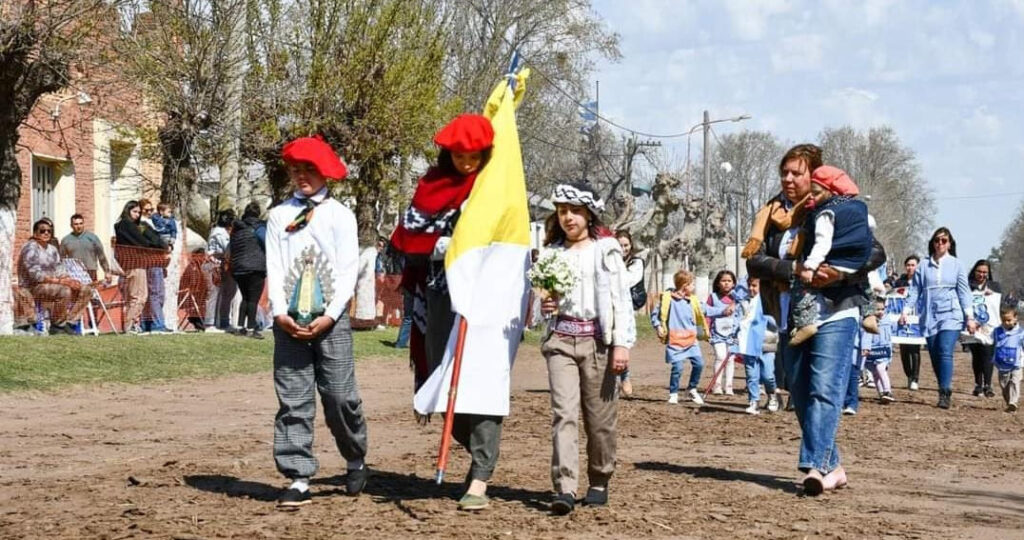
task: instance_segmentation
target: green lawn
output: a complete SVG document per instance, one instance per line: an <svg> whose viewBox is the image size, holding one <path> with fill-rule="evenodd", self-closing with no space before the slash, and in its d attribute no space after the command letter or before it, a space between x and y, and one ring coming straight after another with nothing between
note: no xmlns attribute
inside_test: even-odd
<svg viewBox="0 0 1024 540"><path fill-rule="evenodd" d="M225 375L270 371L273 343L269 337L262 341L222 334L186 334L141 336L115 335L92 336L0 337L0 392L23 390L50 390L71 385L111 382L134 383L190 377L215 377ZM368 331L354 332L356 358L378 357L407 358L408 351L391 347L397 335L396 327L382 331ZM638 339L649 339L654 335L646 317L637 317ZM542 331L527 332L524 345L539 347Z"/></svg>
<svg viewBox="0 0 1024 540"><path fill-rule="evenodd" d="M132 383L188 377L207 377L268 371L271 365L273 339L269 337L262 341L222 334L193 335L189 334L135 336L121 335L86 336L0 337L0 392L20 390L49 390L69 385L109 382ZM397 330L354 332L356 358L373 356L398 358L407 356L407 350L397 350L390 346L397 334Z"/></svg>

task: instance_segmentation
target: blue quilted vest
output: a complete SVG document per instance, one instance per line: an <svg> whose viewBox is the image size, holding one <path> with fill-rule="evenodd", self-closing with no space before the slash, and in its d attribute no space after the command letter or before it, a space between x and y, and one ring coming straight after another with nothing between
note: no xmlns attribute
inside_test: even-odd
<svg viewBox="0 0 1024 540"><path fill-rule="evenodd" d="M866 204L860 200L844 196L834 196L810 212L803 223L807 234L803 250L804 257L809 255L814 242L816 218L824 211L831 211L834 216L834 232L832 246L825 260L829 265L843 267L856 270L862 268L867 262L870 256L873 243L868 221L868 212Z"/></svg>

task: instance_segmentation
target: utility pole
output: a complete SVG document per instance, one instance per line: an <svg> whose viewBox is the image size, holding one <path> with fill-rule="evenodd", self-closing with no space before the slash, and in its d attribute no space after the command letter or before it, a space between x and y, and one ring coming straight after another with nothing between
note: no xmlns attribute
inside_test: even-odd
<svg viewBox="0 0 1024 540"><path fill-rule="evenodd" d="M703 171L704 179L703 192L702 196L704 200L703 201L701 225L702 236L706 235L706 228L708 209L710 202L709 194L710 190L710 157L709 148L710 120L709 113L706 109L703 113Z"/></svg>

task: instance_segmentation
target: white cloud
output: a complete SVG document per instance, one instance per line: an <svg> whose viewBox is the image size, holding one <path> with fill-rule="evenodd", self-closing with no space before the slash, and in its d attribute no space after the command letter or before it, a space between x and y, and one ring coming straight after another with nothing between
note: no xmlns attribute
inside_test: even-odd
<svg viewBox="0 0 1024 540"><path fill-rule="evenodd" d="M825 40L823 36L815 34L792 36L781 39L771 53L771 61L774 72L778 74L783 73L819 70L822 66L825 44Z"/></svg>
<svg viewBox="0 0 1024 540"><path fill-rule="evenodd" d="M764 38L768 27L773 17L791 12L792 4L786 0L760 0L756 1L736 0L726 0L725 7L728 12L734 33L739 39L747 41L756 41Z"/></svg>
<svg viewBox="0 0 1024 540"><path fill-rule="evenodd" d="M998 115L991 112L984 105L975 109L970 116L963 119L961 123L961 131L962 143L969 146L989 146L1000 142L1003 138L1002 122Z"/></svg>
<svg viewBox="0 0 1024 540"><path fill-rule="evenodd" d="M832 112L835 117L842 123L861 129L868 128L888 123L888 117L878 110L879 95L869 90L852 87L847 87L831 91L827 97L822 100L824 107Z"/></svg>

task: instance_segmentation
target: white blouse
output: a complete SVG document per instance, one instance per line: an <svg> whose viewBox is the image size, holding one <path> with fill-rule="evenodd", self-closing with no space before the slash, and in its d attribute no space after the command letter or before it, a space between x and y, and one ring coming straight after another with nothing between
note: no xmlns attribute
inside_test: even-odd
<svg viewBox="0 0 1024 540"><path fill-rule="evenodd" d="M631 348L636 340L636 325L629 291L631 286L620 247L614 238L603 238L576 249L566 249L561 246L552 247L561 251L569 263L576 268L580 277L571 291L559 300L559 314L584 320L599 319L604 344Z"/></svg>

